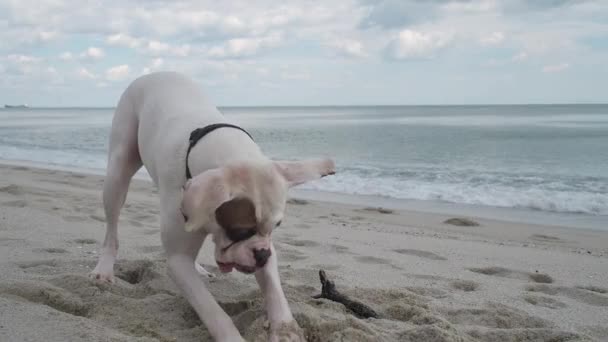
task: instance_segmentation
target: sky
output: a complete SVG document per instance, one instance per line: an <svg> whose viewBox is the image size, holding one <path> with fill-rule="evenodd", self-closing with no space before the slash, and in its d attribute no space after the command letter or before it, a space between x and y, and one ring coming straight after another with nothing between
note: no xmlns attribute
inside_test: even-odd
<svg viewBox="0 0 608 342"><path fill-rule="evenodd" d="M197 80L212 101L219 106L462 104L565 103L608 103L608 1L526 0L442 0L222 1L188 0L163 1L157 0L0 0L0 104L27 104L33 106L115 106L121 93L130 82L140 76L155 71L179 71Z"/></svg>

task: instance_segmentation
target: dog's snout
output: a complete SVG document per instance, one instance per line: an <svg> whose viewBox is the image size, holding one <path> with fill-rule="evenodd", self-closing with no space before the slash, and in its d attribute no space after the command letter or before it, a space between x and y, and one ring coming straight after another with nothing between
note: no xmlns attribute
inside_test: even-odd
<svg viewBox="0 0 608 342"><path fill-rule="evenodd" d="M266 263L271 255L271 253L270 249L254 249L253 251L256 264L257 267L263 267Z"/></svg>

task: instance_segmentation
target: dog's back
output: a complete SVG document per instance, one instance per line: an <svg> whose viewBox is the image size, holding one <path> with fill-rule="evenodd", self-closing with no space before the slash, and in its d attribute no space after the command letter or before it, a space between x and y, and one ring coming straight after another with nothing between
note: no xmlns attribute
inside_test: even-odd
<svg viewBox="0 0 608 342"><path fill-rule="evenodd" d="M154 179L163 165L171 165L175 167L182 164L185 157L185 150L188 138L193 129L215 123L228 121L206 97L197 83L182 75L174 72L157 72L140 77L132 82L123 93L116 110L113 121L113 131L128 135L137 135L137 147L143 164Z"/></svg>

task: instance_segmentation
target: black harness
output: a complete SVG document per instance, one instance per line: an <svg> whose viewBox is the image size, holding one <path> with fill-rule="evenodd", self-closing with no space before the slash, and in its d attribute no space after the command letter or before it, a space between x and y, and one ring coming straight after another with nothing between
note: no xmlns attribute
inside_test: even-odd
<svg viewBox="0 0 608 342"><path fill-rule="evenodd" d="M191 179L192 177L188 164L188 160L189 154L191 150L197 143L201 139L206 135L211 132L217 129L226 127L233 128L240 130L244 132L253 140L251 136L247 131L240 127L232 124L224 123L217 123L206 126L202 128L198 128L191 132L189 140L189 145L186 156L186 175L187 179Z"/></svg>

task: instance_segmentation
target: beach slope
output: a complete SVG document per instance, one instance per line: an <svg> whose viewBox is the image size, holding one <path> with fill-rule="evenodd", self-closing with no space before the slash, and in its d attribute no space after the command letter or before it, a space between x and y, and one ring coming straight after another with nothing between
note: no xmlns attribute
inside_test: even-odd
<svg viewBox="0 0 608 342"><path fill-rule="evenodd" d="M511 223L470 217L477 225L469 225L461 220L445 221L455 216L290 199L284 223L273 234L279 257L281 277L294 315L310 341L608 341L608 232ZM211 341L208 333L186 301L182 298L166 274L165 258L160 244L158 196L150 182L134 180L119 225L120 246L116 285L99 284L87 278L97 259L97 252L105 230L101 199L102 177L93 175L0 164L0 341ZM198 260L217 276L207 280L210 289L248 340L264 341L265 325L262 300L253 277L236 273L219 274L212 257L213 246L205 245ZM341 304L311 297L321 292L318 271L324 269L342 292L374 309L380 315L378 319L358 319Z"/></svg>

